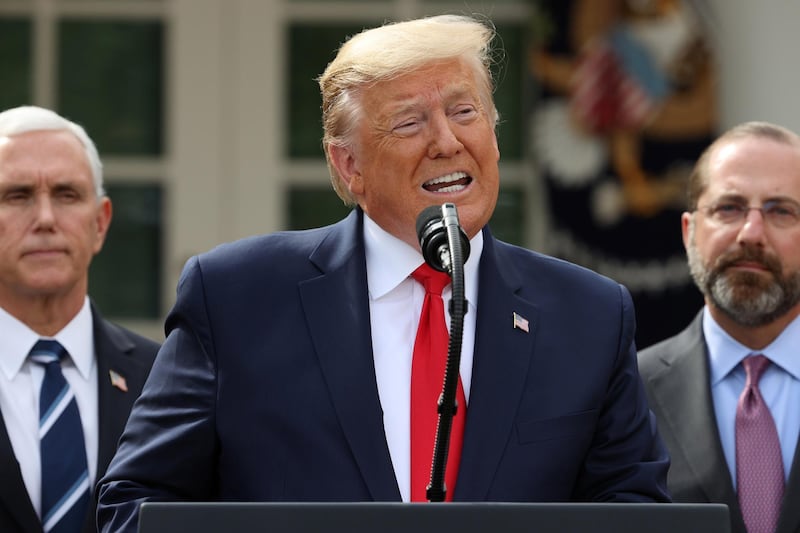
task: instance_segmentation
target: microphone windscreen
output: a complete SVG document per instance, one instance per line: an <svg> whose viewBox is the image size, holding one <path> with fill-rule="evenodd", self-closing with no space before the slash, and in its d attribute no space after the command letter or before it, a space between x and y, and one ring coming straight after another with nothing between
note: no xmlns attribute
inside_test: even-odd
<svg viewBox="0 0 800 533"><path fill-rule="evenodd" d="M418 216L416 222L416 232L419 240L421 240L426 229L432 222L440 221L442 218L442 211L441 206L433 205L422 210Z"/></svg>

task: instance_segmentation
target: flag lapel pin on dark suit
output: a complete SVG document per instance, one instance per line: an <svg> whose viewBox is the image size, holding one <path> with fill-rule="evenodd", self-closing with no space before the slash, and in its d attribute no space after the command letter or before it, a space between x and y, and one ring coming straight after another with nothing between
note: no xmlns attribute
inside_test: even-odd
<svg viewBox="0 0 800 533"><path fill-rule="evenodd" d="M529 321L520 315L515 312L513 314L513 325L514 329L519 329L527 333L529 332Z"/></svg>
<svg viewBox="0 0 800 533"><path fill-rule="evenodd" d="M109 373L112 386L117 388L123 392L128 392L127 382L125 378L114 370L109 370Z"/></svg>

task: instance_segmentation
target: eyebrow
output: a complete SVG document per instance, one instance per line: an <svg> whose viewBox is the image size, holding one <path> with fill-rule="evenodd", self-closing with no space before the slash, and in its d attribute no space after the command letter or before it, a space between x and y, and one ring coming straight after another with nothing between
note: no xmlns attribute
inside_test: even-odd
<svg viewBox="0 0 800 533"><path fill-rule="evenodd" d="M737 193L725 193L712 200L712 203L718 203L722 201L738 201L742 203L749 203L749 199L744 195ZM795 203L800 205L799 201L791 197L785 195L769 196L765 198L762 203L780 201L786 201Z"/></svg>
<svg viewBox="0 0 800 533"><path fill-rule="evenodd" d="M93 184L83 184L78 180L69 178L65 178L53 184L49 189L52 191L57 192L67 190L83 190L87 188L93 188ZM35 183L21 182L15 182L13 183L0 183L0 191L5 192L29 192L34 190L38 187Z"/></svg>
<svg viewBox="0 0 800 533"><path fill-rule="evenodd" d="M0 192L4 193L13 192L31 192L34 188L33 184L17 183L0 183Z"/></svg>
<svg viewBox="0 0 800 533"><path fill-rule="evenodd" d="M424 99L415 94L397 100L388 104L383 115L389 117L396 116L410 111L414 111L424 105ZM444 102L465 97L469 97L471 101L479 102L479 100L473 93L468 84L458 83L444 88L442 92Z"/></svg>

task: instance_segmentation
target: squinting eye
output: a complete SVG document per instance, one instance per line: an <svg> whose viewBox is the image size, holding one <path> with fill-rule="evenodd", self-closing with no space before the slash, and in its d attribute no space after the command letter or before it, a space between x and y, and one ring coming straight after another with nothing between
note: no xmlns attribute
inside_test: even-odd
<svg viewBox="0 0 800 533"><path fill-rule="evenodd" d="M778 216L794 216L798 213L790 205L774 204L767 207L766 212L771 215Z"/></svg>
<svg viewBox="0 0 800 533"><path fill-rule="evenodd" d="M65 201L71 201L76 199L80 196L74 191L69 190L60 191L57 195L58 199Z"/></svg>
<svg viewBox="0 0 800 533"><path fill-rule="evenodd" d="M410 120L401 123L392 128L393 132L402 134L407 133L413 132L419 125L419 121L415 120Z"/></svg>
<svg viewBox="0 0 800 533"><path fill-rule="evenodd" d="M731 203L724 203L716 205L712 209L712 213L716 215L725 216L737 216L745 211L745 207L739 204Z"/></svg>
<svg viewBox="0 0 800 533"><path fill-rule="evenodd" d="M24 192L9 192L3 197L4 201L12 203L17 204L27 201L30 195Z"/></svg>
<svg viewBox="0 0 800 533"><path fill-rule="evenodd" d="M465 106L467 107L459 108L454 114L460 117L470 117L476 113L476 109L474 107L470 106Z"/></svg>

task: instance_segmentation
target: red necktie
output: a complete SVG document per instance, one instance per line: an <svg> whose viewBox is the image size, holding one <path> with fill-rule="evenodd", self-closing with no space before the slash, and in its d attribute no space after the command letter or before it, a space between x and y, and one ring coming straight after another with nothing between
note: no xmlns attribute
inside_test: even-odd
<svg viewBox="0 0 800 533"><path fill-rule="evenodd" d="M758 387L759 379L770 362L763 354L745 358L742 362L747 374L746 384L738 403L735 425L737 482L738 497L745 524L749 533L775 533L779 512L784 490L784 473L780 445L774 421Z"/></svg>
<svg viewBox="0 0 800 533"><path fill-rule="evenodd" d="M426 489L430 480L431 468L438 415L437 410L438 399L442 392L448 349L449 335L447 330L441 293L445 286L450 283L450 277L445 273L437 271L424 263L411 276L425 287L426 292L422 308L413 354L411 386L411 501L427 501ZM452 424L451 437L445 474L446 501L451 501L455 488L461 454L466 406L466 402L462 384L459 377L456 397L458 408Z"/></svg>

